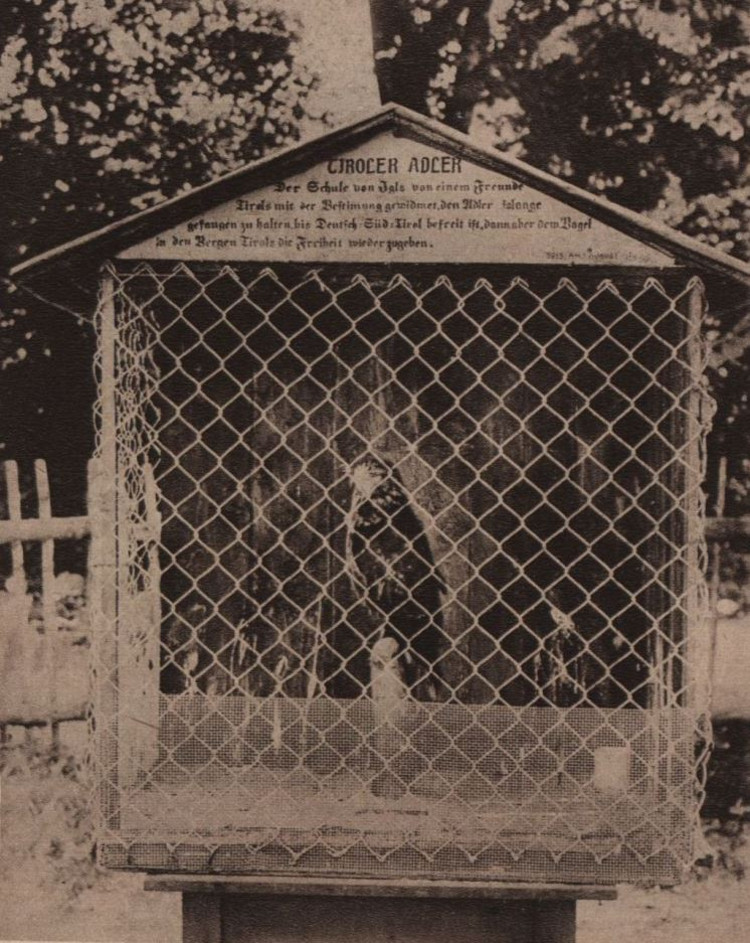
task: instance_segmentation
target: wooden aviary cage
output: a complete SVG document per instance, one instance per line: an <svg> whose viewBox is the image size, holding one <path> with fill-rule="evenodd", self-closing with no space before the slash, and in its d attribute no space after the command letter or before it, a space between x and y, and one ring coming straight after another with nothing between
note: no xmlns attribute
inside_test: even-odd
<svg viewBox="0 0 750 943"><path fill-rule="evenodd" d="M436 877L603 883L647 879L669 884L690 862L705 744L706 643L701 490L705 428L702 269L748 280L743 266L395 106L364 121L230 176L23 267L19 277L84 256L104 262L98 308L100 403L95 547L98 609L96 718L101 862L111 867L171 872Z"/></svg>

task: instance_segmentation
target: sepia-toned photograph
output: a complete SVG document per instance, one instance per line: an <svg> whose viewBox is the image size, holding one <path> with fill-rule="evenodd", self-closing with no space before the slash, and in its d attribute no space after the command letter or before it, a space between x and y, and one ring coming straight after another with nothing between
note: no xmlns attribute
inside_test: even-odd
<svg viewBox="0 0 750 943"><path fill-rule="evenodd" d="M739 943L750 916L750 164L750 6L706 0L6 0L0 22L0 714L0 940L123 943L694 943L716 938Z"/></svg>

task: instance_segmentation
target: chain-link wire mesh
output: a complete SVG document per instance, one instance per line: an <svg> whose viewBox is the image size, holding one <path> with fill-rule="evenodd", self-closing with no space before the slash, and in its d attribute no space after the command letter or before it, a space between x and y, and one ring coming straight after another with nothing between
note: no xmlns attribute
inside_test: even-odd
<svg viewBox="0 0 750 943"><path fill-rule="evenodd" d="M701 479L705 425L700 283L678 272L658 280L640 272L604 280L582 270L573 280L538 271L520 279L499 268L479 277L466 268L446 276L416 265L397 274L341 267L118 263L109 268L101 309L101 471L105 523L99 539L101 589L97 713L102 860L111 866L195 871L453 875L579 881L674 880L690 859L705 738L705 657Z"/></svg>

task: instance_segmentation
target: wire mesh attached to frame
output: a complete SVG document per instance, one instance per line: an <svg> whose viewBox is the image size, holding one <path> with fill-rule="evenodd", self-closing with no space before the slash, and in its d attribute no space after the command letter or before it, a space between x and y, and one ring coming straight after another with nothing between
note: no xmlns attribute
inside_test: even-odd
<svg viewBox="0 0 750 943"><path fill-rule="evenodd" d="M394 276L339 267L118 263L109 267L101 308L101 481L113 490L100 544L101 595L97 714L102 860L111 866L194 871L446 875L579 881L674 880L690 859L705 738L705 657L701 479L707 410L700 331L701 285L695 280L563 278L538 273L515 279L499 268L484 277L412 267Z"/></svg>

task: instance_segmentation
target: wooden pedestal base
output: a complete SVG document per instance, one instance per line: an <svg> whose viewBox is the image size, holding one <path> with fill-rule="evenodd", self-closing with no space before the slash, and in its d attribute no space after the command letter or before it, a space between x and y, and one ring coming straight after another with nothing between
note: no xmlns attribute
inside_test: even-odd
<svg viewBox="0 0 750 943"><path fill-rule="evenodd" d="M574 943L576 899L613 899L616 895L614 888L558 885L503 885L474 882L399 882L300 880L269 878L215 878L167 876L147 878L146 889L180 891L183 895L183 943Z"/></svg>

